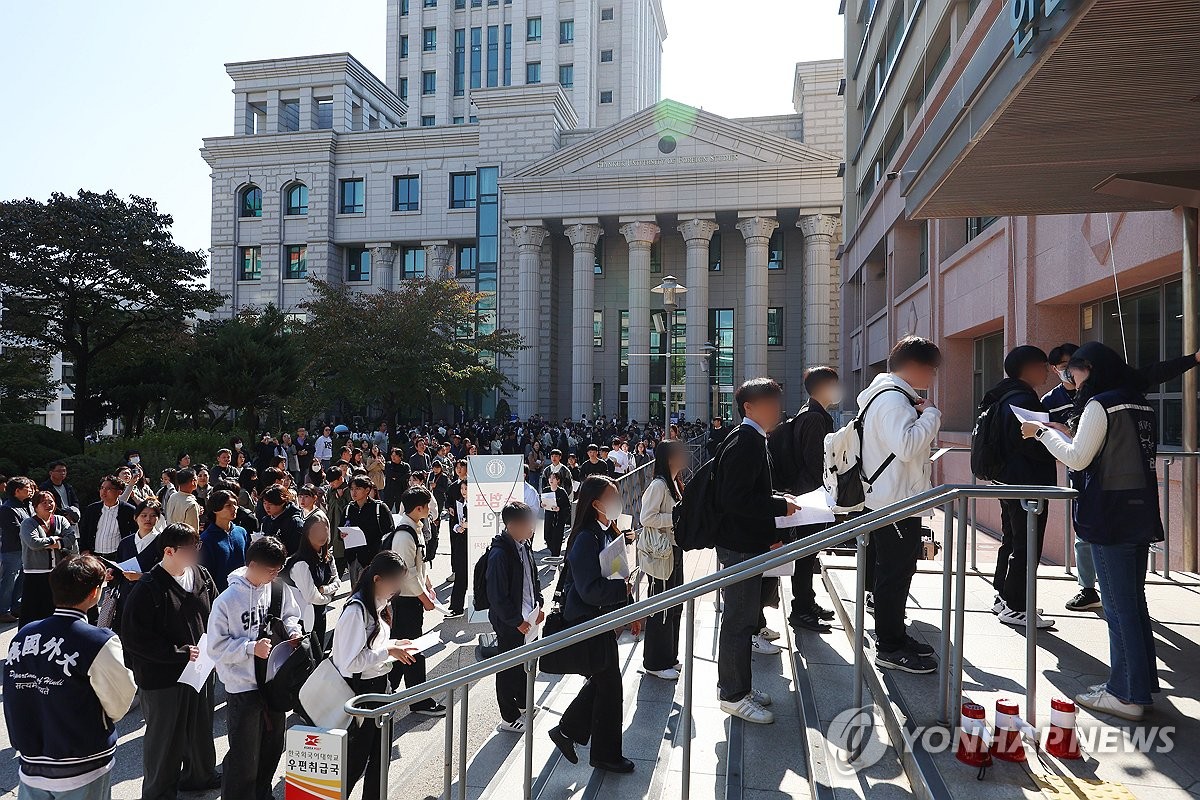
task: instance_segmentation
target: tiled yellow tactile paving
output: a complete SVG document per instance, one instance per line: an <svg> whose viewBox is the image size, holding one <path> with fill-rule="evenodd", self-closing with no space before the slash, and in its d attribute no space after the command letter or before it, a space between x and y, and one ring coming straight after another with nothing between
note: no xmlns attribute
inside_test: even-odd
<svg viewBox="0 0 1200 800"><path fill-rule="evenodd" d="M1135 796L1122 784L1070 776L1032 774L1033 778L1045 796L1051 800L1136 800Z"/></svg>

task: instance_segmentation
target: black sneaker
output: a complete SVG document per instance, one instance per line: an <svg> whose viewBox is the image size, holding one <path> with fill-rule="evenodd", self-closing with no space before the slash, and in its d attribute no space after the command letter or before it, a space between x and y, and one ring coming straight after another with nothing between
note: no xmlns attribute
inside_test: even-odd
<svg viewBox="0 0 1200 800"><path fill-rule="evenodd" d="M879 668L896 670L916 674L926 674L935 672L938 664L930 657L917 654L905 649L891 652L879 652L875 658L875 663Z"/></svg>
<svg viewBox="0 0 1200 800"><path fill-rule="evenodd" d="M439 717L446 716L447 712L446 706L435 701L429 700L411 706L411 711L416 714L433 717Z"/></svg>
<svg viewBox="0 0 1200 800"><path fill-rule="evenodd" d="M835 618L835 612L823 607L818 604L814 603L810 610L813 615L822 620L831 621Z"/></svg>
<svg viewBox="0 0 1200 800"><path fill-rule="evenodd" d="M935 655L935 649L930 645L916 639L910 635L906 634L906 644L908 651L920 656L931 658Z"/></svg>
<svg viewBox="0 0 1200 800"><path fill-rule="evenodd" d="M873 592L865 592L865 604L867 612L874 614L875 606L873 595Z"/></svg>
<svg viewBox="0 0 1200 800"><path fill-rule="evenodd" d="M807 630L819 633L829 633L832 629L826 622L818 617L811 611L800 613L793 612L789 617L789 622L796 630Z"/></svg>
<svg viewBox="0 0 1200 800"><path fill-rule="evenodd" d="M1066 602L1065 606L1067 610L1076 611L1082 611L1102 608L1102 604L1100 596L1095 589L1085 588L1079 591L1076 595Z"/></svg>

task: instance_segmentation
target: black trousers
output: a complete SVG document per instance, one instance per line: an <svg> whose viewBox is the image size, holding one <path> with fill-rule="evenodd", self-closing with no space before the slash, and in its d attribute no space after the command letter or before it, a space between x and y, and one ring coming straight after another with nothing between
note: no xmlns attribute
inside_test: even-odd
<svg viewBox="0 0 1200 800"><path fill-rule="evenodd" d="M397 639L416 639L423 634L423 624L424 608L417 597L394 597L391 602L392 614L391 637ZM408 689L426 681L426 665L424 655L417 654L412 664L394 663L389 677L393 688L398 688L402 680Z"/></svg>
<svg viewBox="0 0 1200 800"><path fill-rule="evenodd" d="M816 597L814 589L814 571L817 560L817 554L812 555L795 561L795 570L791 580L792 599L791 608L791 614L803 614L809 612L816 603ZM794 537L798 540L817 534L826 529L827 525L820 524L816 525L804 526L794 529Z"/></svg>
<svg viewBox="0 0 1200 800"><path fill-rule="evenodd" d="M993 584L996 591L1013 611L1026 611L1026 566L1028 534L1027 512L1022 508L1021 500L1000 500L1002 515L1002 542L998 552ZM1048 506L1044 503L1042 512L1037 515L1037 560L1041 558L1048 518Z"/></svg>
<svg viewBox="0 0 1200 800"><path fill-rule="evenodd" d="M623 705L622 682L615 633L609 632L598 634L612 651L606 660L609 666L589 678L587 682L560 718L559 728L561 732L581 745L591 744L591 760L596 761L619 761L622 757L622 723Z"/></svg>
<svg viewBox="0 0 1200 800"><path fill-rule="evenodd" d="M312 641L315 658L319 661L323 658L326 651L327 623L327 605L313 605L314 617L313 630L309 633Z"/></svg>
<svg viewBox="0 0 1200 800"><path fill-rule="evenodd" d="M679 642L681 627L682 605L652 615L646 620L643 650L643 665L646 670L657 671L673 668L679 659ZM667 580L650 579L648 598L683 584L683 562L682 549L675 545L673 549L673 572Z"/></svg>
<svg viewBox="0 0 1200 800"><path fill-rule="evenodd" d="M55 606L49 582L49 573L23 573L24 586L20 606L18 629L32 622L47 618L54 613Z"/></svg>
<svg viewBox="0 0 1200 800"><path fill-rule="evenodd" d="M451 549L451 570L455 577L453 584L449 607L452 611L461 612L465 609L466 594L468 578L467 548L468 550L467 534L451 531L450 535Z"/></svg>
<svg viewBox="0 0 1200 800"><path fill-rule="evenodd" d="M504 721L510 723L518 720L525 709L526 701L526 670L518 665L496 674L496 691L498 708ZM498 625L494 627L497 637L498 653L508 652L525 644L525 637L518 629L504 625Z"/></svg>
<svg viewBox="0 0 1200 800"><path fill-rule="evenodd" d="M425 545L425 559L426 563L431 564L436 556L440 539L441 519L434 519L431 525L431 535L428 541Z"/></svg>
<svg viewBox="0 0 1200 800"><path fill-rule="evenodd" d="M215 753L213 735L213 681L211 677L199 693L188 686L180 684L165 689L141 689L142 707L146 725L143 741L143 756L144 774L141 797L145 800L175 800L180 786L193 788L210 782L215 774Z"/></svg>
<svg viewBox="0 0 1200 800"><path fill-rule="evenodd" d="M380 785L379 772L381 744L381 729L371 720L365 719L360 723L352 724L348 733L347 797L361 778L363 781L362 800L380 800ZM374 678L357 680L355 686L357 693L385 693L387 689L387 675Z"/></svg>
<svg viewBox="0 0 1200 800"><path fill-rule="evenodd" d="M544 536L547 548L552 556L557 557L562 556L562 547L564 539L565 523L565 515L561 510L557 512L547 512L545 516L544 529Z"/></svg>
<svg viewBox="0 0 1200 800"><path fill-rule="evenodd" d="M274 775L284 750L286 727L286 713L269 711L260 690L252 690L247 692L227 694L227 718L229 751L224 760L221 796L225 798L244 798L248 800L266 800L273 796Z"/></svg>
<svg viewBox="0 0 1200 800"><path fill-rule="evenodd" d="M911 517L873 532L870 537L875 553L874 586L875 628L879 652L889 652L903 649L908 641L904 620L906 603L921 546L921 518Z"/></svg>

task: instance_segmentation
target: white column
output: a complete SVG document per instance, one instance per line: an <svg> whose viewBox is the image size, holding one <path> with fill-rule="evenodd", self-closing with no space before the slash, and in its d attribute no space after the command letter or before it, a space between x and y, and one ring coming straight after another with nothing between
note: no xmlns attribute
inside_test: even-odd
<svg viewBox="0 0 1200 800"><path fill-rule="evenodd" d="M539 376L539 343L542 339L539 294L542 281L541 268L541 258L542 246L549 233L540 221L510 225L518 255L518 329L522 339L523 348L517 352L518 371L517 385L517 413L521 419L529 419L540 411L537 407Z"/></svg>
<svg viewBox="0 0 1200 800"><path fill-rule="evenodd" d="M646 356L650 351L650 294L649 277L652 244L659 233L659 228L653 221L635 220L621 226L620 231L627 241L629 250L628 257L629 356L628 367L628 419L644 423L649 419L650 371L650 358Z"/></svg>
<svg viewBox="0 0 1200 800"><path fill-rule="evenodd" d="M452 277L454 271L452 266L456 249L447 240L432 242L422 242L425 252L426 269L425 273L428 278L435 280L441 280Z"/></svg>
<svg viewBox="0 0 1200 800"><path fill-rule="evenodd" d="M718 227L714 216L682 220L678 228L684 239L686 250L686 270L685 285L688 290L682 297L686 308L686 351L685 394L686 414L689 419L704 418L713 414L709 409L711 396L710 379L705 360L694 355L703 352L709 333L709 279L708 260L709 244Z"/></svg>
<svg viewBox="0 0 1200 800"><path fill-rule="evenodd" d="M749 216L740 220L737 225L745 240L746 277L743 320L737 326L744 334L744 360L742 374L745 380L766 375L768 370L767 355L767 298L769 243L771 235L778 226L778 220L769 216Z"/></svg>
<svg viewBox="0 0 1200 800"><path fill-rule="evenodd" d="M371 269L374 274L372 282L377 291L391 290L395 289L394 274L394 262L397 252L396 248L389 243L373 243L366 245L370 252L371 262Z"/></svg>
<svg viewBox="0 0 1200 800"><path fill-rule="evenodd" d="M818 214L801 216L796 223L804 237L804 355L806 368L828 363L831 356L830 317L831 247L838 223L838 217Z"/></svg>
<svg viewBox="0 0 1200 800"><path fill-rule="evenodd" d="M572 417L577 420L584 415L592 416L593 383L593 320L595 297L595 277L594 272L596 245L604 230L597 222L567 224L564 231L573 247L573 315L572 338Z"/></svg>

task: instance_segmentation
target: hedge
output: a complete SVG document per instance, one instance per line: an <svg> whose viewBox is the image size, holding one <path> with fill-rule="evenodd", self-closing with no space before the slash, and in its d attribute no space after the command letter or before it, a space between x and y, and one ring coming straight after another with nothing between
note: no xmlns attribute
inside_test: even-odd
<svg viewBox="0 0 1200 800"><path fill-rule="evenodd" d="M72 435L40 425L28 424L2 424L0 428L0 473L6 476L29 475L40 480L46 478L46 470L50 462L79 454L82 450Z"/></svg>

